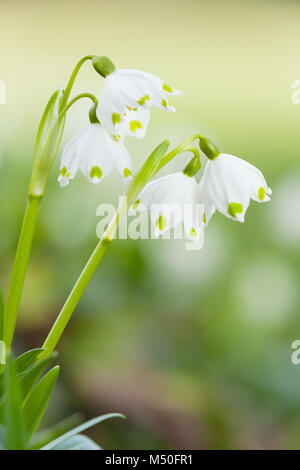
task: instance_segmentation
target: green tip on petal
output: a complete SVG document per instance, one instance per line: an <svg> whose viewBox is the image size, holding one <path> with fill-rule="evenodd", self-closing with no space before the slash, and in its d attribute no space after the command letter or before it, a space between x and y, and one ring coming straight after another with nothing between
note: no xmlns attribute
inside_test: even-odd
<svg viewBox="0 0 300 470"><path fill-rule="evenodd" d="M107 57L105 56L94 56L92 60L92 64L94 68L101 76L105 78L108 75L116 70L116 68L112 61Z"/></svg>
<svg viewBox="0 0 300 470"><path fill-rule="evenodd" d="M140 121L139 121L134 120L130 122L130 128L131 132L135 133L137 129L142 129L142 125Z"/></svg>
<svg viewBox="0 0 300 470"><path fill-rule="evenodd" d="M90 175L91 179L95 178L95 177L99 179L100 180L102 176L103 173L100 167L96 166L94 166L90 171Z"/></svg>
<svg viewBox="0 0 300 470"><path fill-rule="evenodd" d="M197 236L197 232L196 232L195 228L191 228L190 233L190 234L192 237L196 237Z"/></svg>
<svg viewBox="0 0 300 470"><path fill-rule="evenodd" d="M159 216L159 217L156 222L156 225L160 231L162 231L166 228L167 222L166 217L163 215Z"/></svg>
<svg viewBox="0 0 300 470"><path fill-rule="evenodd" d="M127 168L124 168L123 174L125 178L127 178L131 176L132 176L132 175L131 171Z"/></svg>
<svg viewBox="0 0 300 470"><path fill-rule="evenodd" d="M164 99L162 99L161 103L163 107L167 108L168 106L168 104L166 100Z"/></svg>
<svg viewBox="0 0 300 470"><path fill-rule="evenodd" d="M206 213L204 212L202 216L202 220L205 225L206 222Z"/></svg>
<svg viewBox="0 0 300 470"><path fill-rule="evenodd" d="M112 121L113 125L117 125L116 124L121 122L121 119L120 114L116 113L112 113Z"/></svg>
<svg viewBox="0 0 300 470"><path fill-rule="evenodd" d="M264 200L266 192L264 188L262 187L260 187L258 191L258 198L262 201Z"/></svg>
<svg viewBox="0 0 300 470"><path fill-rule="evenodd" d="M142 106L143 104L144 106L145 102L150 100L150 98L148 94L146 94L146 95L141 98L141 99L137 101L138 104ZM136 110L136 108L133 109Z"/></svg>
<svg viewBox="0 0 300 470"><path fill-rule="evenodd" d="M243 212L243 205L239 203L231 202L233 203L229 203L228 208L228 214L234 218L236 218L236 214L244 213Z"/></svg>
<svg viewBox="0 0 300 470"><path fill-rule="evenodd" d="M170 86L165 83L163 83L163 90L164 90L169 93L172 93L173 91L173 90Z"/></svg>
<svg viewBox="0 0 300 470"><path fill-rule="evenodd" d="M137 199L133 205L132 204L132 209L135 210L137 209L140 203L140 199Z"/></svg>
<svg viewBox="0 0 300 470"><path fill-rule="evenodd" d="M68 180L71 174L70 171L69 173L66 167L63 167L60 172L60 175Z"/></svg>

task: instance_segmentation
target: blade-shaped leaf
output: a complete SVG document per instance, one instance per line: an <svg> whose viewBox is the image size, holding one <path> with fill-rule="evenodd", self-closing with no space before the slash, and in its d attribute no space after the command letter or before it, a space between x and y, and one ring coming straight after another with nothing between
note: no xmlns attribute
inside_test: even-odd
<svg viewBox="0 0 300 470"><path fill-rule="evenodd" d="M59 370L59 366L55 366L44 376L32 391L30 395L23 408L25 421L29 433L30 439L37 428L42 418L50 399L53 392L56 381L58 376Z"/></svg>
<svg viewBox="0 0 300 470"><path fill-rule="evenodd" d="M33 367L29 368L24 372L17 374L17 377L21 385L21 389L23 393L23 405L28 397L28 396L31 391L46 368L57 355L54 351L53 353L44 358L37 362ZM0 397L4 392L4 376L3 373L0 377ZM0 403L0 422L3 415L3 403ZM12 364L16 365L16 359ZM39 355L41 350L36 350L39 351Z"/></svg>
<svg viewBox="0 0 300 470"><path fill-rule="evenodd" d="M61 444L72 437L97 424L111 418L120 418L125 419L125 416L121 414L117 413L111 413L103 415L90 420L80 425L59 437L40 449L43 450L51 450L55 447Z"/></svg>
<svg viewBox="0 0 300 470"><path fill-rule="evenodd" d="M44 349L42 348L37 348L25 352L14 360L15 368L17 372L17 373L21 373L25 371L31 366L32 366L35 361L40 354L40 353L44 351Z"/></svg>
<svg viewBox="0 0 300 470"><path fill-rule="evenodd" d="M102 450L102 448L91 439L89 437L79 434L68 439L51 449L54 450Z"/></svg>
<svg viewBox="0 0 300 470"><path fill-rule="evenodd" d="M83 422L83 415L80 413L75 413L66 419L58 423L52 427L41 431L35 434L31 445L29 450L37 450L44 446L55 439L64 434L76 426Z"/></svg>
<svg viewBox="0 0 300 470"><path fill-rule="evenodd" d="M58 354L55 352L37 362L33 367L24 373L19 375L22 390L24 399L23 405L25 404L28 398L30 393L41 376L47 367Z"/></svg>
<svg viewBox="0 0 300 470"><path fill-rule="evenodd" d="M44 350L43 348L36 348L38 349L33 349L28 351L21 355L17 358L13 360L15 370L17 374L17 375L24 372L34 363L37 358ZM0 397L3 393L4 380L4 376L2 373L0 376Z"/></svg>
<svg viewBox="0 0 300 470"><path fill-rule="evenodd" d="M26 448L27 444L26 428L25 427L23 411L21 409L21 393L15 370L14 365L10 360L5 367L4 378L5 395L4 400L4 415L5 437L5 448L9 450L21 450Z"/></svg>
<svg viewBox="0 0 300 470"><path fill-rule="evenodd" d="M128 189L127 194L128 202L128 206L134 203L137 197L140 193L149 180L154 176L163 158L169 146L169 140L164 140L161 144L157 146L151 154L146 160L136 175Z"/></svg>

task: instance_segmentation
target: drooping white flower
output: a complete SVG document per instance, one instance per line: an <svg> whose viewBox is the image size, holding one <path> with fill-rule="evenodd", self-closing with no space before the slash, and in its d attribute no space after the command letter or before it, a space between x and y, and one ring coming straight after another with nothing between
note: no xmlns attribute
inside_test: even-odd
<svg viewBox="0 0 300 470"><path fill-rule="evenodd" d="M198 241L204 228L204 206L199 201L198 185L194 177L190 177L182 172L177 172L158 179L151 182L144 188L135 204L135 209L140 205L145 207L150 210L151 221L155 228L154 235L157 237L183 222L186 237L194 241Z"/></svg>
<svg viewBox="0 0 300 470"><path fill-rule="evenodd" d="M92 183L96 184L103 180L115 167L122 179L126 180L130 180L132 176L131 164L131 160L130 156L122 142L117 142L113 140L104 127L98 123L94 123L89 125L83 131L72 139L67 145L64 150L61 158L60 173L58 180L61 186L64 187L68 185L70 180L74 178L79 168Z"/></svg>
<svg viewBox="0 0 300 470"><path fill-rule="evenodd" d="M143 138L145 134L150 118L150 108L152 104L157 107L170 112L174 112L175 108L168 102L168 95L180 95L179 91L172 88L161 79L151 74L135 70L118 69L113 72L108 74L105 78L97 110L97 116L99 120L109 131L113 135L115 140L119 140L126 135L130 135L137 138Z"/></svg>
<svg viewBox="0 0 300 470"><path fill-rule="evenodd" d="M249 205L251 199L258 202L266 202L270 200L271 190L268 186L261 171L247 162L234 156L220 153L216 158L208 161L199 184L200 198L205 204L206 224L216 210L228 217L239 222L244 222L245 213Z"/></svg>

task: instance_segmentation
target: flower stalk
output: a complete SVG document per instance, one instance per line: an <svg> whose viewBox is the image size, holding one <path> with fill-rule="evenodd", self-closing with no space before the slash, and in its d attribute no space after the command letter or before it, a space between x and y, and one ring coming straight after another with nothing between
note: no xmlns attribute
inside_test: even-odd
<svg viewBox="0 0 300 470"><path fill-rule="evenodd" d="M86 55L79 60L74 69L71 75L65 90L62 102L61 103L61 109L63 109L65 105L66 105L72 89L77 76L80 69L85 62L89 60L93 60L94 55Z"/></svg>
<svg viewBox="0 0 300 470"><path fill-rule="evenodd" d="M10 348L15 328L22 290L24 282L27 266L32 244L35 228L38 210L41 198L31 196L28 200L18 244L15 260L4 312L4 331L3 338L7 351Z"/></svg>

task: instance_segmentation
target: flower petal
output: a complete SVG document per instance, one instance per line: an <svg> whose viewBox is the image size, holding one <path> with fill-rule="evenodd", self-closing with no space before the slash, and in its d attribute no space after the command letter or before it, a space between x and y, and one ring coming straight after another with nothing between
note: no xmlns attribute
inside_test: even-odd
<svg viewBox="0 0 300 470"><path fill-rule="evenodd" d="M102 126L98 124L91 124L89 133L84 136L84 139L80 140L78 151L82 156L80 163L80 168L84 175L94 184L96 184L103 180L112 170L114 165L114 161L111 155L110 144L114 143L108 134Z"/></svg>
<svg viewBox="0 0 300 470"><path fill-rule="evenodd" d="M78 152L78 145L81 139L85 137L85 135L89 132L89 128L85 128L81 133L77 135L72 139L70 141L66 146L63 152L61 157L60 170L60 174L58 178L58 182L59 182L62 188L68 185L70 180L74 179L79 168L81 155Z"/></svg>
<svg viewBox="0 0 300 470"><path fill-rule="evenodd" d="M108 75L105 79L101 94L97 111L97 115L100 121L118 141L126 135L130 135L137 138L143 138L145 134L150 117L149 108L153 105L165 110L173 112L176 109L168 102L168 95L177 95L181 93L173 89L161 79L153 75L143 72L135 70L120 69Z"/></svg>
<svg viewBox="0 0 300 470"><path fill-rule="evenodd" d="M130 155L122 143L111 142L113 143L110 145L112 158L114 159L114 164L117 171L122 179L129 182L132 178L132 164Z"/></svg>
<svg viewBox="0 0 300 470"><path fill-rule="evenodd" d="M245 182L245 174L241 167L231 160L230 156L222 154L214 160L208 162L203 173L201 188L207 213L206 216L207 220L214 207L224 215L236 221L243 222L245 213L249 205L251 194L249 187L248 180Z"/></svg>
<svg viewBox="0 0 300 470"><path fill-rule="evenodd" d="M177 226L184 220L189 234L194 239L198 239L200 235L200 229L201 223L198 218L198 209L196 205L197 185L196 180L187 176L181 172L178 172L158 179L148 184L141 193L138 200L142 205L147 207L151 213L151 220L155 228L154 236L158 236L168 230ZM186 208L192 215L189 217L184 215Z"/></svg>

